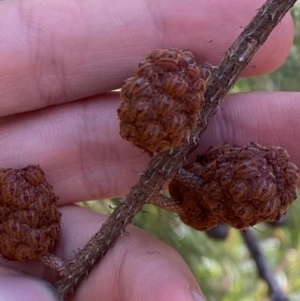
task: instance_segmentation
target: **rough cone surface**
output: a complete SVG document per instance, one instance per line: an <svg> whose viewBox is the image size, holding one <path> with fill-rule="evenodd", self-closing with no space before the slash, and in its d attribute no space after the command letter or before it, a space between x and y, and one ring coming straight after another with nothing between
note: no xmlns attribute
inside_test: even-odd
<svg viewBox="0 0 300 301"><path fill-rule="evenodd" d="M235 228L242 229L264 221L272 221L277 220L286 213L288 207L296 198L296 189L300 182L299 172L297 166L292 163L286 150L282 147L265 147L253 142L241 147L226 145L212 147L203 155L197 158L197 162L187 166L186 169L202 180L202 186L194 189L174 180L169 185L170 194L181 206L183 213L178 213L183 222L198 230L205 230L217 227L221 223L227 224Z"/></svg>
<svg viewBox="0 0 300 301"><path fill-rule="evenodd" d="M200 65L196 62L193 54L189 50L169 49L163 50L157 49L147 55L146 60L140 63L135 73L135 76L125 81L121 91L121 102L118 110L118 114L120 121L120 134L122 138L130 141L137 146L151 152L157 152L164 151L179 146L189 137L191 132L196 126L199 119L199 113L203 103L203 95L206 88L205 81L210 73L212 68L207 62Z"/></svg>
<svg viewBox="0 0 300 301"><path fill-rule="evenodd" d="M60 225L60 214L56 209L56 205L58 198L54 193L51 185L46 181L43 170L38 166L31 165L21 169L0 169L0 253L7 259L20 261L33 260L40 256L48 253L53 247L58 236Z"/></svg>

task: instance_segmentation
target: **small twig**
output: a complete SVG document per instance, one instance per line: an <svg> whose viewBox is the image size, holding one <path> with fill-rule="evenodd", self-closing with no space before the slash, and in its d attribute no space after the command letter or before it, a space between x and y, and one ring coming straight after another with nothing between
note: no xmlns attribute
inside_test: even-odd
<svg viewBox="0 0 300 301"><path fill-rule="evenodd" d="M177 179L179 182L187 187L196 190L194 191L199 191L201 194L201 186L203 185L203 181L197 176L191 172L183 168L181 168L177 171L179 172L174 176L175 181Z"/></svg>
<svg viewBox="0 0 300 301"><path fill-rule="evenodd" d="M254 54L264 42L274 28L281 20L284 15L294 4L297 0L268 0L258 11L256 15L227 52L220 65L214 70L207 83L208 88L205 95L205 99L206 103L201 113L201 122L192 133L190 138L190 143L186 143L181 147L176 149L171 153L166 152L154 155L146 170L137 183L131 190L124 202L117 207L113 213L103 225L98 233L95 234L87 245L78 253L73 261L69 263L62 277L56 286L62 296L66 296L67 293L72 291L83 277L88 273L96 262L105 255L108 250L124 232L128 224L132 222L133 217L141 210L144 204L150 203L159 196L159 193L164 182L175 175L182 164L182 160L186 157L188 153L196 144L200 135L206 128L209 120L214 114L219 103L233 85L243 69L248 65Z"/></svg>
<svg viewBox="0 0 300 301"><path fill-rule="evenodd" d="M160 196L156 199L155 200L153 204L157 207L176 213L179 215L184 215L185 213L185 211L183 209L179 200L172 199L163 195L158 195Z"/></svg>
<svg viewBox="0 0 300 301"><path fill-rule="evenodd" d="M48 254L41 256L38 258L40 262L44 263L47 267L48 266L56 271L62 276L67 265L67 263L63 261L58 257L52 254L48 253Z"/></svg>
<svg viewBox="0 0 300 301"><path fill-rule="evenodd" d="M267 283L271 297L271 301L289 301L289 298L286 296L284 294L280 288L272 272L268 266L265 258L251 230L247 228L246 230L240 231L243 238L248 248L257 267L260 277Z"/></svg>

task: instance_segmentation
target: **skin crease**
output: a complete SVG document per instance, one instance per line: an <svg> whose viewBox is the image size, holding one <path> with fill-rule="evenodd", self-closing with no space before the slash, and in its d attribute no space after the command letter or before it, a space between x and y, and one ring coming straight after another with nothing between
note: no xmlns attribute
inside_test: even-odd
<svg viewBox="0 0 300 301"><path fill-rule="evenodd" d="M63 215L61 236L54 252L65 260L72 259L76 251L84 245L106 218L70 204L82 200L125 195L136 181L149 162L149 156L120 138L116 110L118 106L118 94L109 91L121 86L123 80L131 76L138 63L152 48L180 47L192 50L199 61L205 60L217 65L224 53L264 1L214 0L208 5L206 0L128 1L97 1L89 0L85 2L32 0L22 1L0 1L0 114L1 166L18 168L31 164L40 164L60 197L59 204ZM172 249L134 227L129 227L130 235L119 241L101 263L92 272L87 281L83 281L72 300L99 300L99 294L102 300L193 300L189 291L198 289L195 279L179 255ZM299 146L295 129L299 128L300 94L295 92L252 92L227 96L203 136L201 144L196 153L203 152L209 145L225 142L243 144L252 140L267 145L284 145L291 155L294 162L300 166L300 159L297 153ZM293 38L293 22L288 14L255 56L252 63L255 67L247 67L243 76L253 76L273 71L285 61L291 47ZM1 260L3 265L19 268L38 276L51 275L40 264L34 263L17 264Z"/></svg>

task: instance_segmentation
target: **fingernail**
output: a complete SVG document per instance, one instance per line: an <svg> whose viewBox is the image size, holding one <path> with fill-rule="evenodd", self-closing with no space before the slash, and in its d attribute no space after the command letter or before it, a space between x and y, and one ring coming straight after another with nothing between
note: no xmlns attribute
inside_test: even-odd
<svg viewBox="0 0 300 301"><path fill-rule="evenodd" d="M193 294L194 301L205 301L205 300L203 296L203 294L202 296L199 292L193 291L192 292L192 296Z"/></svg>
<svg viewBox="0 0 300 301"><path fill-rule="evenodd" d="M49 283L41 279L29 276L10 275L12 276L0 276L0 300L11 301L41 301L39 300L48 301L62 301L62 300L55 288Z"/></svg>

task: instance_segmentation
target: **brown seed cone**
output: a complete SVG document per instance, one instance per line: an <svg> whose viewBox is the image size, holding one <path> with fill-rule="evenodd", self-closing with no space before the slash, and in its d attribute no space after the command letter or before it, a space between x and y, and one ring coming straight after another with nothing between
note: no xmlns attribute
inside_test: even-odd
<svg viewBox="0 0 300 301"><path fill-rule="evenodd" d="M195 189L176 180L172 180L169 186L169 191L173 199L180 203L183 213L179 214L183 222L198 230L206 230L216 227L221 223L227 224L238 229L243 229L261 222L278 220L286 212L288 207L296 198L296 189L300 182L299 169L291 162L287 151L282 147L264 147L256 143L252 142L243 147L224 145L210 148L205 154L197 158L197 162L187 166L186 169L201 179L201 185Z"/></svg>
<svg viewBox="0 0 300 301"><path fill-rule="evenodd" d="M148 54L145 61L141 62L136 71L136 76L132 77L125 81L121 91L121 102L118 110L118 114L120 121L120 134L123 139L130 141L137 146L151 152L157 152L164 151L179 146L189 137L191 132L196 126L199 119L199 113L203 103L203 95L206 88L205 81L212 69L211 65L207 63L200 65L196 62L193 54L187 50L173 49L162 50L157 49Z"/></svg>
<svg viewBox="0 0 300 301"><path fill-rule="evenodd" d="M33 260L46 254L52 249L59 234L61 214L56 209L56 205L58 198L54 193L50 184L46 181L44 173L39 166L30 165L22 169L0 169L0 253L5 259L22 261Z"/></svg>

